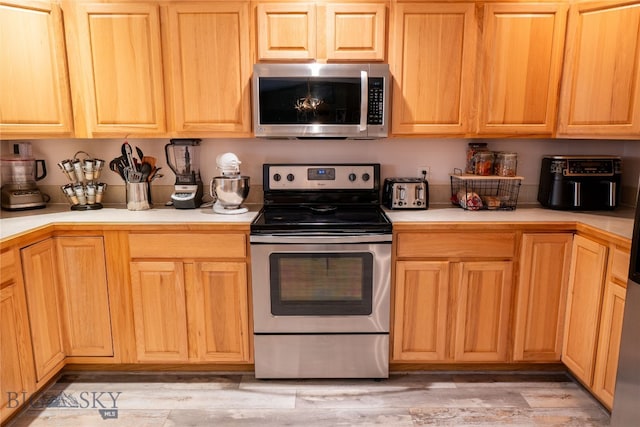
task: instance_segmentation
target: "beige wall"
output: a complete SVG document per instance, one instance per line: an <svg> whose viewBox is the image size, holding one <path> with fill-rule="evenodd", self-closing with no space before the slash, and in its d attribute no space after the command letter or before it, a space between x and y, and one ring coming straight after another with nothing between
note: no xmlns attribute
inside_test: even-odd
<svg viewBox="0 0 640 427"><path fill-rule="evenodd" d="M415 176L418 167L425 165L431 167L430 185L433 189L432 202L446 202L449 185L449 175L454 169L464 167L467 144L473 140L461 139L390 139L367 141L329 141L289 140L284 141L252 139L206 139L202 141L201 166L203 180L206 184L217 174L215 159L217 155L228 151L236 153L242 162L241 172L250 176L254 187L262 183L262 163L291 162L379 162L382 166L382 177L397 176ZM541 157L546 154L601 154L622 156L624 161L623 185L627 188L626 195L633 194L640 175L640 141L636 141L499 139L500 140L484 140L493 151L513 151L518 153L518 174L525 177L519 202L535 202ZM73 157L76 152L82 150L95 157L108 161L120 155L121 140L111 139L94 139L90 140L32 140L34 155L47 161L48 176L38 184L46 186L58 186L66 183L66 179L56 165L61 160ZM145 154L157 157L165 177L154 182L154 186L169 186L174 184L174 175L166 164L164 146L169 139L131 139L130 143L141 148ZM114 172L106 171L101 180L112 186L122 185L122 181ZM2 153L10 151L11 141L2 141Z"/></svg>

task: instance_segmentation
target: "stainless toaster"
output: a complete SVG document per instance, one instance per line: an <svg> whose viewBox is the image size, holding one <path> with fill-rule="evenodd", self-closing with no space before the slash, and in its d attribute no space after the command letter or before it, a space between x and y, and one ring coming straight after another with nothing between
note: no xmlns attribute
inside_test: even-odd
<svg viewBox="0 0 640 427"><path fill-rule="evenodd" d="M383 189L383 203L387 208L394 209L427 209L429 204L429 197L428 182L421 178L401 178L395 177L385 179Z"/></svg>

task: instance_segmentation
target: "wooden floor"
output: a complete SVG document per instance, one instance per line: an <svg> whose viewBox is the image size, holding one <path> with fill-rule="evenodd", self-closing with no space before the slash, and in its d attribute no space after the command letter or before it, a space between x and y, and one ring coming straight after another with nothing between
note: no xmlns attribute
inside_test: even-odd
<svg viewBox="0 0 640 427"><path fill-rule="evenodd" d="M201 373L74 373L66 373L13 421L9 426L74 426L137 426L358 426L369 425L392 426L580 426L609 426L609 415L598 402L568 376L562 373L521 374L517 373L423 373L393 374L386 380L257 380L251 375L232 374L224 375Z"/></svg>

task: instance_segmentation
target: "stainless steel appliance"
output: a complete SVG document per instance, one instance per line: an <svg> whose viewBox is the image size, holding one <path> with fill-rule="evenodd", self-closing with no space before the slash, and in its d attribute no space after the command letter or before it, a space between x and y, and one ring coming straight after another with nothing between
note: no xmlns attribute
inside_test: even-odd
<svg viewBox="0 0 640 427"><path fill-rule="evenodd" d="M429 204L429 195L428 182L422 178L386 178L384 182L383 191L383 203L387 208L394 209L427 209Z"/></svg>
<svg viewBox="0 0 640 427"><path fill-rule="evenodd" d="M248 212L247 208L241 206L242 202L245 200L249 193L250 177L241 175L239 167L241 163L238 158L234 153L225 153L217 156L216 161L217 167L220 171L221 175L213 178L210 185L210 194L215 200L213 207L214 212L222 214L238 214Z"/></svg>
<svg viewBox="0 0 640 427"><path fill-rule="evenodd" d="M48 196L44 195L37 186L36 182L47 176L46 165L44 160L37 160L32 157L31 143L27 142L13 144L13 153L2 157L0 161L1 163L2 186L0 192L1 208L7 210L22 210L44 208L48 200Z"/></svg>
<svg viewBox="0 0 640 427"><path fill-rule="evenodd" d="M621 186L622 162L621 157L609 156L544 156L542 161L538 194L538 201L545 207L561 210L610 210L618 207Z"/></svg>
<svg viewBox="0 0 640 427"><path fill-rule="evenodd" d="M176 175L175 188L174 192L171 196L171 201L174 207L180 209L193 209L198 207L202 204L203 188L199 166L200 139L171 139L169 144L165 144L165 152L168 165Z"/></svg>
<svg viewBox="0 0 640 427"><path fill-rule="evenodd" d="M254 319L255 374L258 378L388 378L390 291L391 223L380 207L380 166L376 164L326 164L318 165L268 164L263 166L264 192L264 207L251 225L252 278Z"/></svg>
<svg viewBox="0 0 640 427"><path fill-rule="evenodd" d="M635 218L630 261L629 275L624 310L618 365L614 404L612 410L611 427L620 427L637 426L640 420L640 407L639 403L640 389L640 261L640 210L636 201Z"/></svg>
<svg viewBox="0 0 640 427"><path fill-rule="evenodd" d="M257 137L278 138L335 138L370 139L387 137L389 123L390 77L388 64L327 64L312 63L308 64L254 64L252 95L253 101L254 133Z"/></svg>

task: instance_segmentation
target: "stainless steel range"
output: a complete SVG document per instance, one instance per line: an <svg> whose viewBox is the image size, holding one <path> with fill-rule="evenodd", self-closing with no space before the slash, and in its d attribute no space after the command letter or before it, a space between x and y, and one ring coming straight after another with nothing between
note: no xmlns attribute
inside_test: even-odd
<svg viewBox="0 0 640 427"><path fill-rule="evenodd" d="M380 164L267 164L263 166L264 207L251 225L251 245L254 318L255 374L258 378L388 378L391 236L391 223L380 207Z"/></svg>

